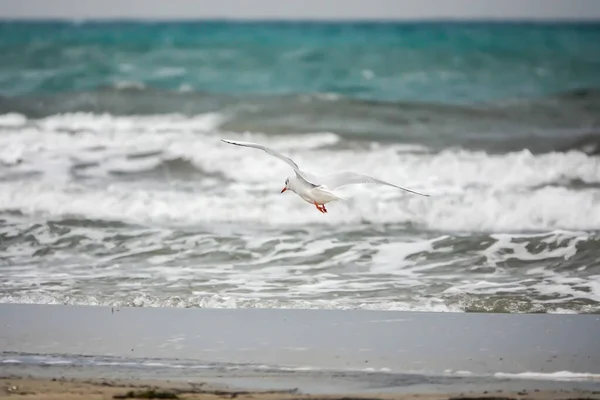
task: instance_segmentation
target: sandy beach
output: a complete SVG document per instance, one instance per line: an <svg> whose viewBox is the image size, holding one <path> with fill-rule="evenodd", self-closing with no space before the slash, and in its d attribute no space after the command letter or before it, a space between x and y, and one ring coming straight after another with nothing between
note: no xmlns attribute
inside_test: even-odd
<svg viewBox="0 0 600 400"><path fill-rule="evenodd" d="M600 347L597 339L600 317L593 315L546 315L392 312L323 310L124 308L81 306L2 304L0 310L0 374L2 395L36 399L112 398L116 396L148 396L152 390L188 398L281 398L409 398L492 397L561 399L572 398L596 398L600 393Z"/></svg>
<svg viewBox="0 0 600 400"><path fill-rule="evenodd" d="M498 390L492 393L487 391L459 393L415 393L393 394L388 393L364 395L353 393L344 393L325 395L302 394L294 390L276 391L243 390L200 384L178 384L166 381L138 381L79 379L64 379L0 378L0 399L15 398L42 400L66 399L73 400L135 398L191 399L203 400L236 398L241 400L250 399L280 400L295 399L389 399L418 400L475 399L481 398L490 399L533 399L548 400L559 399L563 400L576 399L600 399L600 391L587 392L566 390L544 391L539 390L514 392Z"/></svg>

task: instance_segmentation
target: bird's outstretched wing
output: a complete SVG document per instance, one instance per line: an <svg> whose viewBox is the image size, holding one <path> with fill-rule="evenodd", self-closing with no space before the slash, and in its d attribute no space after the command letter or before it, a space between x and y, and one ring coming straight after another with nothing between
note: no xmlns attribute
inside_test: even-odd
<svg viewBox="0 0 600 400"><path fill-rule="evenodd" d="M300 170L299 166L290 158L285 156L277 151L262 145L254 143L222 139L223 142L239 146L254 148L259 149L264 151L268 154L277 158L283 161L293 168L297 175L309 183L316 185L309 181L304 172Z"/></svg>
<svg viewBox="0 0 600 400"><path fill-rule="evenodd" d="M344 186L354 184L366 184L371 183L385 185L397 188L418 195L429 197L429 195L417 192L391 183L366 175L349 172L342 172L334 174L328 176L322 177L318 183L328 187L329 189L333 189Z"/></svg>

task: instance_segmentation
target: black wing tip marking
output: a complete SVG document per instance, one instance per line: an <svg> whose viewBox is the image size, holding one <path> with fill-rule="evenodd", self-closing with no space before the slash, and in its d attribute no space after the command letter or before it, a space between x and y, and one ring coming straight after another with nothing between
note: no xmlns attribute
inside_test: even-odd
<svg viewBox="0 0 600 400"><path fill-rule="evenodd" d="M423 193L419 192L413 190L400 187L400 189L402 189L411 193L422 196L426 197L430 197L430 195L428 194Z"/></svg>
<svg viewBox="0 0 600 400"><path fill-rule="evenodd" d="M229 144L234 145L241 147L256 147L254 146L249 146L253 143L244 142L240 142L223 139L220 140L222 141Z"/></svg>

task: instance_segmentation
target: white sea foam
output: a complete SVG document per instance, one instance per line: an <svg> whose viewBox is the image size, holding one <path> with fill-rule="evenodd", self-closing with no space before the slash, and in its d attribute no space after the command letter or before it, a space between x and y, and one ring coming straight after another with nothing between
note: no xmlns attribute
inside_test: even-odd
<svg viewBox="0 0 600 400"><path fill-rule="evenodd" d="M73 361L69 360L45 360L47 361L43 361L42 364L47 365L68 365L73 364Z"/></svg>
<svg viewBox="0 0 600 400"><path fill-rule="evenodd" d="M600 185L600 159L576 152L535 155L525 151L501 155L455 150L424 154L407 152L393 146L363 151L330 148L340 140L334 133L279 137L256 134L237 135L214 131L225 120L221 114L205 114L190 118L181 115L116 117L81 113L54 116L34 121L27 121L15 115L1 116L0 121L7 120L14 126L22 123L22 129L4 131L0 136L0 161L14 165L16 154L24 163L10 172L41 172L43 176L34 181L3 182L0 207L54 215L66 213L97 218L120 219L143 223L177 222L194 223L221 221L243 221L277 224L388 222L413 223L428 229L454 231L508 231L561 229L576 230L600 229L600 189L591 187L584 190L560 186L565 181L576 180ZM341 190L352 195L351 201L331 205L325 217L297 198L277 193L290 169L278 160L256 151L227 145L219 141L222 136L262 142L289 154L303 167L319 174L344 168L364 172L431 194L431 198L423 198L385 187L357 187ZM138 188L116 181L103 188L72 182L74 164L97 163L74 172L81 177L110 177L111 171L133 173L159 167L162 162L171 159L184 159L205 172L218 174L231 180L226 191L207 191L203 186L214 181L203 179L190 183L198 188L185 193L165 187L156 189ZM158 154L142 158L129 157L145 152Z"/></svg>
<svg viewBox="0 0 600 400"><path fill-rule="evenodd" d="M456 370L448 369L444 371L445 373L450 375L465 376L469 376L473 375L473 373L469 371L461 370Z"/></svg>
<svg viewBox="0 0 600 400"><path fill-rule="evenodd" d="M0 303L29 304L95 305L118 307L164 307L187 308L194 307L220 309L251 308L306 309L330 309L347 310L356 309L380 311L390 311L463 312L460 307L444 305L441 301L426 300L414 302L407 301L403 302L393 301L379 302L375 301L369 302L338 301L282 300L259 299L240 296L222 296L218 295L204 296L180 296L156 297L143 294L135 294L128 296L118 295L102 298L91 296L78 296L59 294L24 294L22 295L10 295L0 296Z"/></svg>
<svg viewBox="0 0 600 400"><path fill-rule="evenodd" d="M142 82L123 80L118 81L114 82L114 87L118 89L142 89L146 87Z"/></svg>
<svg viewBox="0 0 600 400"><path fill-rule="evenodd" d="M489 309L497 306L485 303L487 297L506 292L527 298L513 310L565 310L564 301L575 300L579 311L595 311L600 300L597 266L593 260L582 261L575 275L552 266L580 260L583 251L597 242L595 230L600 229L600 160L579 152L532 154L526 151L494 155L455 149L438 153L407 145L350 146L334 132L275 135L222 132L225 115L214 113L189 117L179 114L119 117L79 113L30 120L17 114L0 116L0 209L23 213L1 233L14 238L24 231L30 236L4 250L11 263L4 269L6 286L17 290L0 298L1 302L12 302L194 307L359 308L389 310L462 311L468 308ZM428 198L407 194L394 188L369 186L342 189L350 201L330 204L326 216L294 195L279 194L286 176L293 173L286 164L259 151L221 143L221 137L260 142L289 154L304 168L317 174L342 169L364 172L432 195ZM65 219L122 221L144 228L133 228L116 244L110 230L70 227L63 238L42 223L31 231L27 222ZM205 229L233 229L236 234L191 235L180 241L168 239L169 231ZM402 233L377 233L390 225ZM476 242L461 250L464 239ZM35 260L43 260L45 268L36 268ZM69 251L70 242L82 247ZM516 260L520 269L510 269ZM267 233L275 227L277 235Z"/></svg>
<svg viewBox="0 0 600 400"><path fill-rule="evenodd" d="M239 182L230 184L224 192L221 184L214 192L199 191L206 184L213 185L211 180L197 181L198 191L186 192L168 188L153 190L133 184L114 183L102 188L86 186L80 183L66 182L68 171L64 162L49 159L42 171L54 174L51 181L37 180L0 183L0 208L20 210L27 213L57 216L74 215L87 218L117 220L135 223L195 224L217 222L249 222L273 225L305 224L309 223L330 224L353 224L365 221L376 223L413 223L428 229L452 231L504 231L566 229L587 230L600 229L600 217L595 193L580 193L564 189L543 189L529 195L510 193L495 195L483 192L429 199L404 197L384 191L379 199L367 192L366 197L328 206L329 213L325 218L305 203L293 196L280 196L277 192L283 184L282 176L272 178L267 188L262 182ZM109 162L102 169L132 173L146 167L155 168L158 163L137 161L132 163ZM79 175L92 177L102 170L91 170ZM59 184L61 176L66 180Z"/></svg>
<svg viewBox="0 0 600 400"><path fill-rule="evenodd" d="M0 115L0 127L18 127L22 126L27 122L27 118L24 116L20 114L16 113L10 113L6 114Z"/></svg>
<svg viewBox="0 0 600 400"><path fill-rule="evenodd" d="M589 380L596 381L600 381L600 374L574 372L568 371L558 371L556 372L547 373L535 372L511 373L505 373L499 372L494 374L494 376L500 378L523 379L543 380L564 381L585 381Z"/></svg>

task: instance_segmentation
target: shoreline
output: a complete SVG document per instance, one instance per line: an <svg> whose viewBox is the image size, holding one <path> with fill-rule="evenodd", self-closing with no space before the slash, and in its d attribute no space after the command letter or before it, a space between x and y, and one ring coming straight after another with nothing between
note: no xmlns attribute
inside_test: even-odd
<svg viewBox="0 0 600 400"><path fill-rule="evenodd" d="M340 400L359 399L370 400L378 399L385 400L397 399L408 400L459 400L463 399L518 400L524 399L539 400L578 400L583 399L596 400L600 399L600 390L588 391L563 389L549 390L474 390L434 393L413 392L401 393L359 393L341 390L337 393L319 394L304 393L296 389L275 389L255 390L203 383L179 383L166 380L112 380L88 378L84 379L64 378L38 378L9 376L0 378L0 399L19 397L34 400L51 400L62 398L73 400L134 398L159 398L199 400L220 399L230 399L235 398L241 400L249 399L282 400L303 399L312 400L323 399Z"/></svg>
<svg viewBox="0 0 600 400"><path fill-rule="evenodd" d="M580 314L489 314L344 310L227 309L121 308L86 306L0 304L0 375L7 386L6 378L19 379L35 388L59 381L70 392L91 379L111 382L124 382L119 387L147 381L164 388L174 385L208 385L256 393L275 390L279 394L294 390L294 395L331 396L349 392L353 396L431 396L436 399L468 393L479 396L511 393L512 398L520 393L539 394L540 398L564 398L565 390L590 398L600 393L600 342L596 339L600 328L600 316Z"/></svg>

